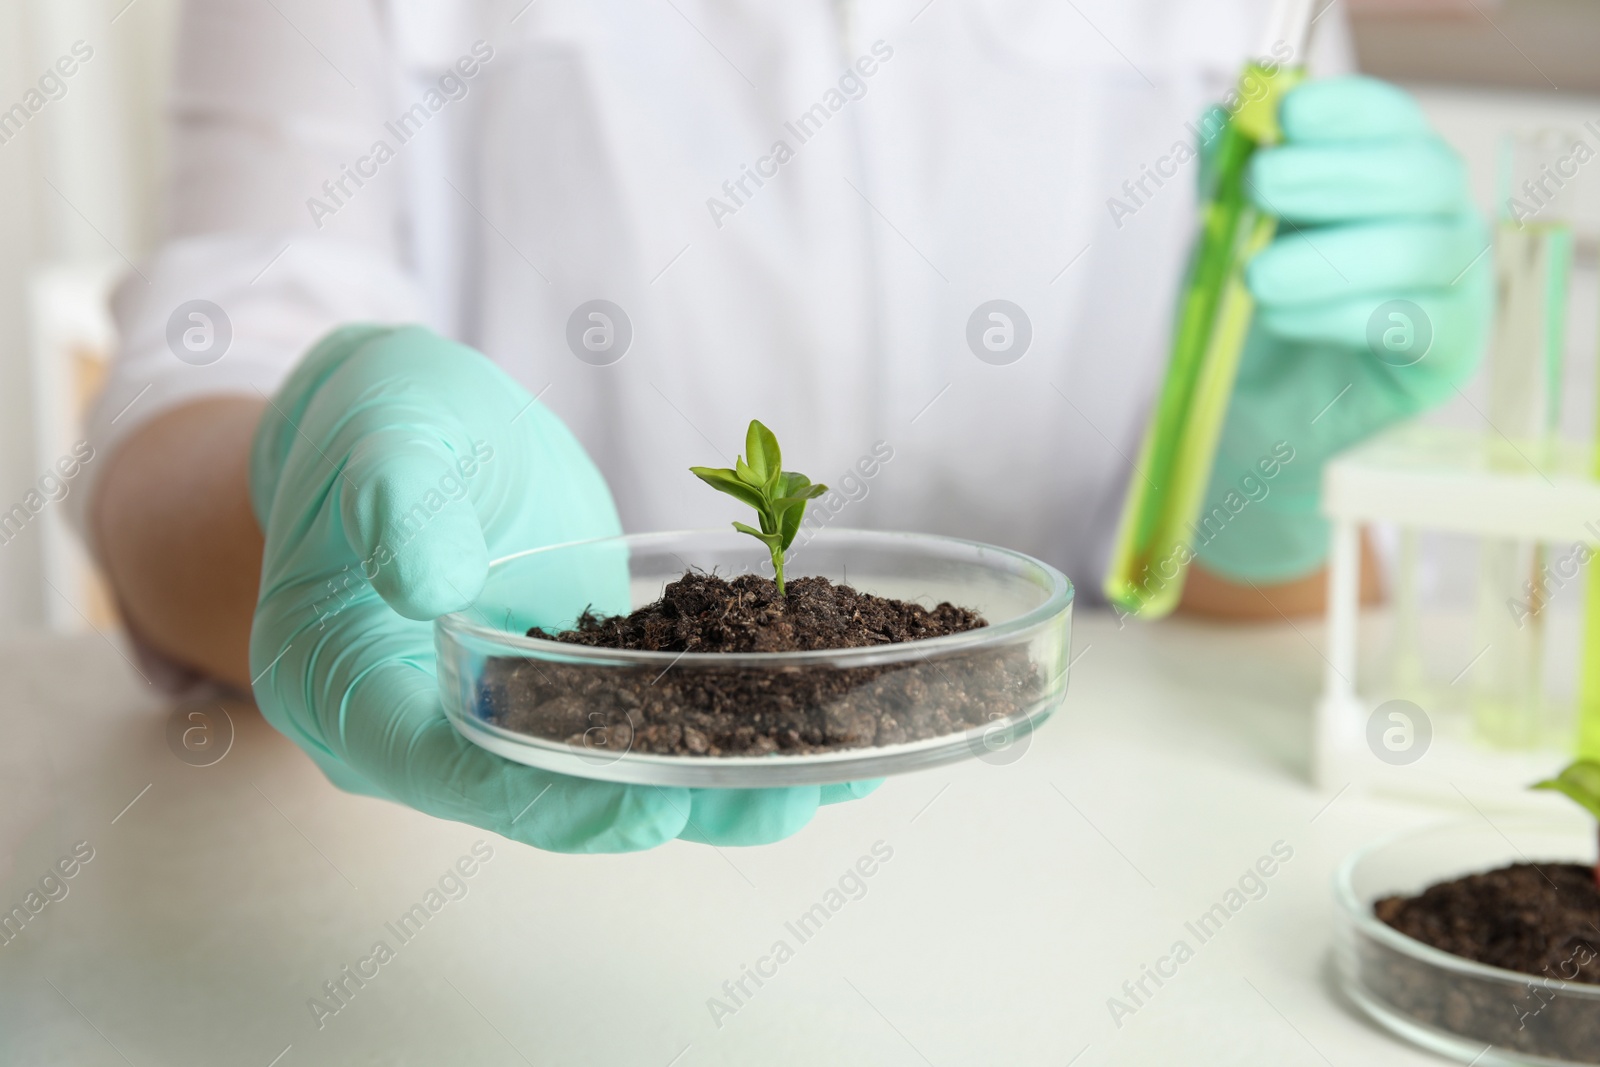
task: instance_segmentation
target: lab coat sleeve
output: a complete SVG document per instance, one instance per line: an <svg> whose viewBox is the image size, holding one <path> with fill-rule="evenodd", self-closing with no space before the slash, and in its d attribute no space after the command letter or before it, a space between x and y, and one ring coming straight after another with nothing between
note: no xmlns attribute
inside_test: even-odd
<svg viewBox="0 0 1600 1067"><path fill-rule="evenodd" d="M398 77L377 0L188 0L181 17L170 111L171 146L164 239L116 288L112 308L120 342L102 394L89 417L89 438L97 457L85 473L104 472L118 446L142 425L165 411L197 398L229 394L270 397L304 351L327 330L348 321L416 321L425 318L418 287L403 262L405 150L385 128L395 113ZM381 163L372 157L379 141L387 141L395 154ZM192 319L193 300L213 305ZM92 483L78 498L93 500Z"/></svg>

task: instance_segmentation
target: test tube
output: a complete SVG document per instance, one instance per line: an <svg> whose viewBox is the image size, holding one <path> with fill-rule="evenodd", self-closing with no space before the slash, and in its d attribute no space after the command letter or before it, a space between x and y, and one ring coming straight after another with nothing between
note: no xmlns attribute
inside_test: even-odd
<svg viewBox="0 0 1600 1067"><path fill-rule="evenodd" d="M1502 141L1494 245L1496 308L1488 358L1488 399L1486 415L1491 427L1487 457L1491 469L1538 478L1553 449L1561 401L1562 355L1572 250L1572 205L1577 197L1574 176L1561 173L1560 161L1571 159L1580 142L1571 130L1543 129L1507 135ZM1556 727L1542 681L1545 647L1544 544L1485 538L1480 550L1478 629L1484 652L1472 686L1473 717L1479 737L1494 747L1527 748L1549 742Z"/></svg>

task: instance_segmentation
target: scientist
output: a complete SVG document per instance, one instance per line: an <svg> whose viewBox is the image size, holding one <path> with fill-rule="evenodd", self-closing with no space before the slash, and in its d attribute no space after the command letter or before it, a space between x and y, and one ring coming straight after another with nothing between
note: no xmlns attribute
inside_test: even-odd
<svg viewBox="0 0 1600 1067"><path fill-rule="evenodd" d="M1165 355L1213 122L1267 21L1264 2L1148 0L670 0L483 0L421 5L390 0L190 0L178 41L165 241L115 295L122 346L96 414L89 532L143 652L170 667L252 688L264 715L343 788L384 797L550 850L644 849L676 837L722 845L776 841L862 786L724 792L630 787L552 776L477 750L447 725L436 693L430 619L471 602L497 554L618 531L723 525L731 515L685 468L728 463L751 416L767 422L807 471L822 477L889 450L875 477L829 510L834 524L914 529L1000 542L1044 557L1095 589ZM1286 223L1247 274L1259 306L1210 492L1220 502L1270 460L1274 477L1199 552L1190 607L1234 614L1292 609L1322 564L1327 532L1314 512L1320 464L1335 450L1442 399L1471 370L1484 328L1489 257L1460 164L1401 90L1349 75L1338 9L1320 18L1310 80L1283 102L1285 141L1250 170L1250 195ZM1397 299L1420 310L1428 341L1419 360L1380 359L1367 338L1375 313Z"/></svg>

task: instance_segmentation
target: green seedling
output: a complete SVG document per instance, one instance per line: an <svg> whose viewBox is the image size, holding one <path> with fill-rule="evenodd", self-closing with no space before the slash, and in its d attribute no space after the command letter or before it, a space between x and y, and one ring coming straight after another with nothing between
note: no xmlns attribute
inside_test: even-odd
<svg viewBox="0 0 1600 1067"><path fill-rule="evenodd" d="M1600 760L1581 759L1572 763L1553 778L1536 783L1532 788L1553 790L1564 794L1579 804L1593 816L1600 821ZM1600 889L1600 859L1596 861L1595 876L1596 887Z"/></svg>
<svg viewBox="0 0 1600 1067"><path fill-rule="evenodd" d="M784 555L797 534L807 502L827 491L826 485L812 483L804 474L781 470L781 454L776 436L759 421L751 420L746 437L746 456L737 458L735 469L700 467L690 467L691 472L713 487L756 509L760 525L759 530L741 522L733 522L734 528L763 542L771 554L779 596L785 595Z"/></svg>

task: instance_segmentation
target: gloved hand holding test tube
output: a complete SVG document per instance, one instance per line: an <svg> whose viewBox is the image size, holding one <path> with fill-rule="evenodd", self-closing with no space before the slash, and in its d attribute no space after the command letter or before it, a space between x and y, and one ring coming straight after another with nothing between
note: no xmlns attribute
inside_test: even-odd
<svg viewBox="0 0 1600 1067"><path fill-rule="evenodd" d="M1104 590L1111 603L1126 613L1159 618L1176 608L1191 561L1236 584L1271 584L1314 574L1326 555L1327 525L1318 513L1321 466L1328 458L1379 429L1441 402L1473 371L1487 327L1492 266L1486 229L1470 199L1463 164L1432 130L1412 98L1393 86L1363 76L1303 81L1312 4L1279 3L1262 52L1288 62L1252 61L1241 76L1237 103L1211 141L1200 207L1201 227L1175 325L1170 363L1130 484Z"/></svg>

